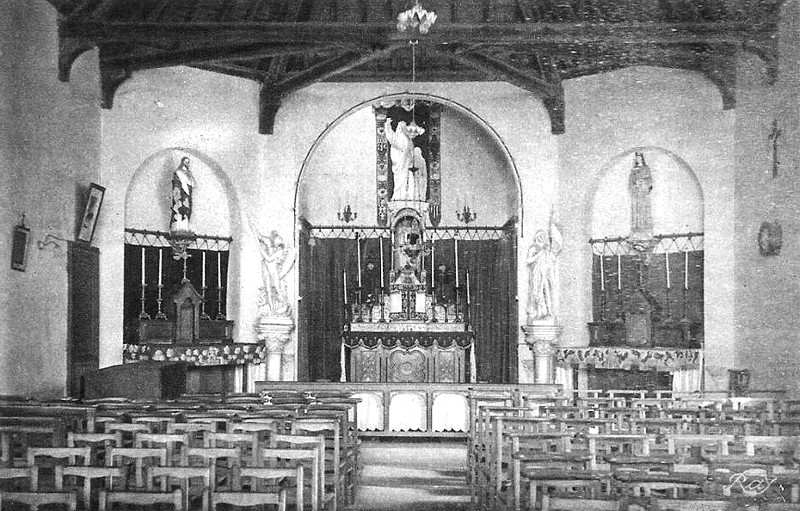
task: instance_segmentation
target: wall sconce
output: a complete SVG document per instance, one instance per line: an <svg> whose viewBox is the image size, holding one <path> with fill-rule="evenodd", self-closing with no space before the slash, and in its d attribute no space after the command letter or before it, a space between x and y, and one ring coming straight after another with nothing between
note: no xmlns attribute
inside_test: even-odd
<svg viewBox="0 0 800 511"><path fill-rule="evenodd" d="M477 213L472 212L469 206L465 205L462 209L462 211L456 211L456 215L459 221L464 222L462 223L468 224L473 221L477 218Z"/></svg>
<svg viewBox="0 0 800 511"><path fill-rule="evenodd" d="M38 249L43 250L47 246L52 244L54 248L59 248L60 246L56 241L56 240L64 242L69 244L69 240L64 239L51 234L46 234L44 238L37 242Z"/></svg>
<svg viewBox="0 0 800 511"><path fill-rule="evenodd" d="M346 204L342 211L337 213L339 220L348 223L355 220L357 217L357 213L351 209L350 204Z"/></svg>

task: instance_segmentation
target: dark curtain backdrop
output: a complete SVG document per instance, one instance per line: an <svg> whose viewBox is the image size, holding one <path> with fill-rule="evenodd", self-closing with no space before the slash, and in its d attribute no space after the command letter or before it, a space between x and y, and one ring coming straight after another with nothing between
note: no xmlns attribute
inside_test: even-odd
<svg viewBox="0 0 800 511"><path fill-rule="evenodd" d="M309 238L307 225L300 237L301 242L299 266L300 276L299 344L300 362L300 377L312 381L323 379L337 381L340 375L340 334L344 323L343 282L345 270L347 275L348 302L355 300L357 291L357 247L355 239L331 239ZM516 382L516 341L517 337L516 270L514 235L509 235L500 240L459 241L460 280L464 294L466 269L470 271L472 323L476 336L476 352L478 381L498 382ZM436 289L437 299L454 300L454 240L435 241ZM363 299L378 293L381 283L379 242L377 238L361 239ZM388 277L390 258L388 240L384 240L384 283ZM430 257L426 257L424 266L430 271ZM429 273L425 286L431 285Z"/></svg>
<svg viewBox="0 0 800 511"><path fill-rule="evenodd" d="M602 261L605 278L605 294L601 291L600 278L600 256L594 255L593 260L592 285L594 322L602 319L614 319L624 311L625 305L638 284L638 257L631 255L621 256L622 283L621 294L617 292L618 277L616 256L605 256ZM686 260L684 252L668 253L670 270L670 288L667 290L665 254L653 254L648 266L643 266L643 280L645 288L658 303L664 317L670 316L675 319L682 319L684 311L684 284ZM686 316L693 322L702 323L704 316L703 304L704 300L703 276L704 272L704 251L688 251L688 289L686 293Z"/></svg>
<svg viewBox="0 0 800 511"><path fill-rule="evenodd" d="M187 262L187 277L197 290L201 293L202 273L202 253L206 252L206 313L212 318L216 316L218 304L217 257L220 255L222 291L221 310L224 315L225 311L229 251L189 250ZM126 244L124 258L124 338L126 343L136 343L138 334L138 319L141 309L141 268L142 246L138 245ZM183 261L173 259L171 247L162 247L162 311L166 313L169 320L173 320L171 297L179 290L183 276ZM145 311L149 314L151 319L155 319L158 309L157 303L158 291L158 257L159 247L145 246Z"/></svg>

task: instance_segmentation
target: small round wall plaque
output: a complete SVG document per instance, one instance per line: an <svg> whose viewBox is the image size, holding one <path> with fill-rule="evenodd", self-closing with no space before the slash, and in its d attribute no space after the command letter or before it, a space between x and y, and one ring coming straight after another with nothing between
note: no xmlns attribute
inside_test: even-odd
<svg viewBox="0 0 800 511"><path fill-rule="evenodd" d="M779 255L782 245L782 229L780 225L777 221L769 222L764 221L761 225L758 235L758 242L759 250L762 256L772 256Z"/></svg>

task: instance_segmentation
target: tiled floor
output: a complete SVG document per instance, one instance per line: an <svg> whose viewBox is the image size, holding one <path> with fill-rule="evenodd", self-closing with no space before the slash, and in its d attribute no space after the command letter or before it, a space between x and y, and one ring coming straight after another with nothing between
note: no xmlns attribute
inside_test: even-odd
<svg viewBox="0 0 800 511"><path fill-rule="evenodd" d="M361 446L361 483L357 492L354 510L405 511L466 511L470 509L470 501L466 478L467 465L465 444L448 442L390 441L364 440Z"/></svg>

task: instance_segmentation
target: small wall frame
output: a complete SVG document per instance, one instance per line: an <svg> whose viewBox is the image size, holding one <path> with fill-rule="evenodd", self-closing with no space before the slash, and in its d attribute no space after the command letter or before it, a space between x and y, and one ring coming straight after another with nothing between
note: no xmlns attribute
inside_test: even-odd
<svg viewBox="0 0 800 511"><path fill-rule="evenodd" d="M76 236L77 240L89 243L92 241L98 217L102 203L105 191L105 187L99 185L95 183L91 183L87 202L83 216Z"/></svg>
<svg viewBox="0 0 800 511"><path fill-rule="evenodd" d="M15 227L13 231L11 264L11 268L18 271L25 271L27 262L28 247L30 235L30 229L22 224Z"/></svg>

